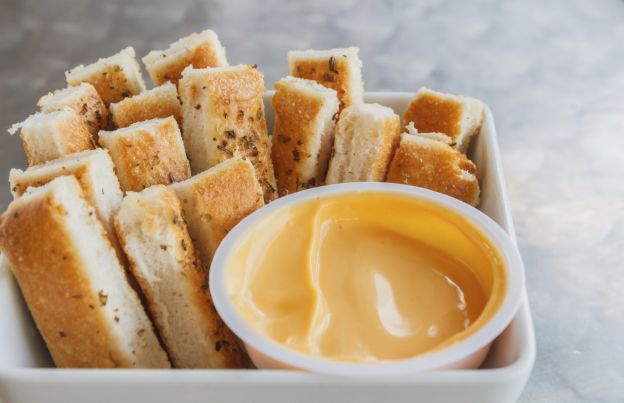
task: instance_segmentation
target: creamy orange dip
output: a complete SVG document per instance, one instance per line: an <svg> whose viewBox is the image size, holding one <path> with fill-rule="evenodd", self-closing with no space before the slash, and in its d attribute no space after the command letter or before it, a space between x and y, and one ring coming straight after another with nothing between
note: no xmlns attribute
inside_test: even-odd
<svg viewBox="0 0 624 403"><path fill-rule="evenodd" d="M252 327L277 342L304 353L344 361L367 362L408 358L443 347L465 338L483 326L494 314L503 300L507 279L500 257L488 239L462 217L442 207L402 195L373 192L362 192L355 194L327 196L280 209L254 224L239 240L227 264L227 281L228 291L237 310Z"/></svg>

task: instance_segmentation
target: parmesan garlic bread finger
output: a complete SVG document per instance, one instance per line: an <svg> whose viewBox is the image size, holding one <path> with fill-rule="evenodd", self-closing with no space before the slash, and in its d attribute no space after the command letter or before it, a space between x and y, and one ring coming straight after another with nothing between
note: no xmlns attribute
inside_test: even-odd
<svg viewBox="0 0 624 403"><path fill-rule="evenodd" d="M127 47L111 57L102 58L95 62L86 66L80 65L75 67L66 73L66 77L67 83L71 86L77 86L83 82L87 82L93 85L99 94L106 106L112 103L117 102L129 96L137 94L145 90L145 85L142 78L140 67L135 57L135 50L131 47Z"/></svg>
<svg viewBox="0 0 624 403"><path fill-rule="evenodd" d="M399 118L392 109L378 104L359 104L344 109L341 113L336 129L333 149L326 180L328 184L347 182L366 181L385 181L388 166L398 143L400 134L400 127Z"/></svg>
<svg viewBox="0 0 624 403"><path fill-rule="evenodd" d="M449 144L452 140L444 135L435 133L421 134L413 134L403 133L401 137L401 141L390 166L387 181L423 187L449 195L474 206L478 206L480 190L477 175L477 167L464 154L452 148Z"/></svg>
<svg viewBox="0 0 624 403"><path fill-rule="evenodd" d="M238 340L222 321L214 308L207 285L207 273L201 265L182 216L182 207L174 192L166 186L156 185L137 193L131 192L125 197L115 220L115 227L128 257L131 269L140 286L157 329L165 345L174 366L178 368L246 368L248 359Z"/></svg>
<svg viewBox="0 0 624 403"><path fill-rule="evenodd" d="M28 307L57 367L74 368L170 368L167 356L161 347L150 322L137 295L128 283L124 270L106 236L104 230L93 209L83 197L78 181L72 176L62 176L28 192L12 202L0 220L0 247L16 278Z"/></svg>
<svg viewBox="0 0 624 403"><path fill-rule="evenodd" d="M336 92L313 81L289 76L279 81L275 85L276 91L272 99L273 108L275 112L275 122L272 140L272 158L274 166L278 190L281 196L300 190L323 185L333 141L335 122L338 115L338 101Z"/></svg>
<svg viewBox="0 0 624 403"><path fill-rule="evenodd" d="M190 175L190 166L185 154L184 146L178 126L173 117L161 119L154 119L133 124L127 127L108 132L100 131L100 144L108 150L113 160L122 190L127 191L138 191L156 184L167 184L187 179Z"/></svg>
<svg viewBox="0 0 624 403"><path fill-rule="evenodd" d="M116 103L110 104L110 111L112 116L112 120L116 127L122 128L138 122L159 118L165 118L171 116L175 118L179 125L181 125L181 105L179 101L176 86L168 82L164 84L131 97L126 98Z"/></svg>
<svg viewBox="0 0 624 403"><path fill-rule="evenodd" d="M416 130L420 132L433 132L442 133L450 137L453 147L466 154L471 139L480 129L482 123L484 106L482 102L476 99L459 95L445 94L422 88L417 93L405 112L403 122L406 127L412 121Z"/></svg>
<svg viewBox="0 0 624 403"><path fill-rule="evenodd" d="M113 227L113 217L121 203L123 195L116 175L115 175L113 163L108 153L103 148L73 154L54 160L44 164L30 167L24 171L17 169L10 169L9 180L14 199L20 197L31 187L38 187L44 185L59 176L72 175L77 179L85 198L94 208L97 216L103 225L111 243L116 250L121 262L125 260Z"/></svg>
<svg viewBox="0 0 624 403"><path fill-rule="evenodd" d="M65 106L72 109L82 117L88 129L95 144L97 144L99 129L107 129L108 119L108 111L97 91L91 84L84 82L76 86L72 86L61 89L48 94L40 98L37 104L44 113L62 110Z"/></svg>
<svg viewBox="0 0 624 403"><path fill-rule="evenodd" d="M248 158L256 169L256 175L262 186L265 203L276 198L276 187L273 167L270 155L270 146L264 112L263 94L265 90L262 73L253 66L237 65L238 66L200 69L186 68L178 85L182 102L183 130L184 141L193 174L197 174L233 156L243 156Z"/></svg>
<svg viewBox="0 0 624 403"><path fill-rule="evenodd" d="M217 248L222 240L233 227L245 217L264 205L261 187L256 177L255 171L249 160L236 157L221 163L182 182L172 184L171 188L175 191L182 204L185 217L188 223L189 232L200 254L202 262L208 267Z"/></svg>
<svg viewBox="0 0 624 403"><path fill-rule="evenodd" d="M74 110L66 106L62 110L45 113L39 112L32 115L22 122L15 124L9 129L9 133L13 134L19 130L19 133L28 162L30 166L41 164L77 152L93 149L94 145L89 130L81 116Z"/></svg>
<svg viewBox="0 0 624 403"><path fill-rule="evenodd" d="M210 29L199 33L194 33L171 44L168 49L161 51L150 51L142 60L152 80L155 85L160 85L165 82L170 81L177 85L183 71L188 65L197 68L228 66L224 48L221 44L216 33Z"/></svg>
<svg viewBox="0 0 624 403"><path fill-rule="evenodd" d="M363 84L361 72L362 64L358 56L359 49L354 47L340 49L293 51L288 52L289 75L302 78L314 80L325 86L336 90L341 103L340 109L363 102Z"/></svg>

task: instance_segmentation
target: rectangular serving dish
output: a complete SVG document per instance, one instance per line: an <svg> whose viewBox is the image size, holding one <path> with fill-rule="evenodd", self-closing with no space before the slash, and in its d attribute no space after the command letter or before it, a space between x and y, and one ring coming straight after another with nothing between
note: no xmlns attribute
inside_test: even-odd
<svg viewBox="0 0 624 403"><path fill-rule="evenodd" d="M172 402L180 403L206 401L217 402L271 403L354 402L412 402L416 401L501 403L516 401L525 386L535 359L535 343L533 327L526 292L522 304L512 323L495 341L481 369L426 372L408 376L380 379L357 379L334 377L304 372L265 370L103 370L55 369L44 344L33 322L15 281L4 260L0 257L0 397L0 403L29 403L42 401L63 403L84 402ZM490 110L486 107L484 123L468 154L478 167L481 186L481 202L479 208L506 230L515 242L515 235L504 182L493 117ZM413 95L413 93L366 93L366 102L376 102L393 108L401 116ZM267 124L272 126L273 112L270 101L272 93L267 93L265 97Z"/></svg>

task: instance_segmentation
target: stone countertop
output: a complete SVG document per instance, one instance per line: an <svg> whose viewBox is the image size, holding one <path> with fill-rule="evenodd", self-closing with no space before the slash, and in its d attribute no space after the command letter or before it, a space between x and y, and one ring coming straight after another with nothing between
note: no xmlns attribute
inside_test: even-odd
<svg viewBox="0 0 624 403"><path fill-rule="evenodd" d="M67 0L51 2L4 0L0 19L0 130L32 113L39 95L64 86L64 71L77 64L113 54L126 45L133 45L140 56L191 32L209 27L218 32L232 63L256 63L265 74L268 87L287 72L286 51L293 49L360 46L366 90L416 91L421 86L475 96L486 102L494 113L519 244L527 270L528 291L536 329L538 350L535 367L521 402L624 401L624 221L624 2L612 0L594 1L447 1L443 0L364 2L349 1L275 2L178 0L174 1L89 1ZM19 138L0 133L0 210L4 210L10 199L7 179L9 167L26 167Z"/></svg>

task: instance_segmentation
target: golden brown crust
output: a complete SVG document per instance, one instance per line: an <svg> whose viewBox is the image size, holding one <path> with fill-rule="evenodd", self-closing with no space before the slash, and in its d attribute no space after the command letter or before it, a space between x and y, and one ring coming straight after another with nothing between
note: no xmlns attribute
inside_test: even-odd
<svg viewBox="0 0 624 403"><path fill-rule="evenodd" d="M332 57L325 59L317 59L297 60L293 62L290 73L292 76L314 80L323 85L333 89L337 92L340 102L340 111L345 107L350 106L356 102L353 98L353 88L351 88L351 83L353 79L349 67L349 61L346 56Z"/></svg>
<svg viewBox="0 0 624 403"><path fill-rule="evenodd" d="M34 147L32 147L25 136L20 131L20 138L22 143L23 149L27 159L29 166L37 165L46 162L47 158L41 155L37 151Z"/></svg>
<svg viewBox="0 0 624 403"><path fill-rule="evenodd" d="M372 167L373 181L383 181L385 180L389 165L400 141L400 119L398 115L394 114L384 120L382 128L383 138L382 143L379 148L377 156Z"/></svg>
<svg viewBox="0 0 624 403"><path fill-rule="evenodd" d="M164 118L172 115L181 126L181 106L174 86L170 92L161 91L157 88L123 100L111 106L111 112L115 125L120 128L126 127L134 123L157 118Z"/></svg>
<svg viewBox="0 0 624 403"><path fill-rule="evenodd" d="M201 283L204 290L195 294L196 301L204 307L204 314L208 322L208 326L211 330L209 338L214 347L215 355L213 368L252 368L252 363L242 343L226 325L218 314L215 307L207 285L207 273L202 277L197 279Z"/></svg>
<svg viewBox="0 0 624 403"><path fill-rule="evenodd" d="M225 324L215 309L208 286L208 273L200 262L196 251L189 234L185 219L175 221L176 217L182 217L182 207L180 202L173 191L167 188L169 203L172 208L169 216L173 222L177 222L178 229L176 238L181 240L180 245L185 244L186 248L181 248L185 252L183 258L185 270L192 284L194 291L193 295L197 305L202 307L203 316L206 320L210 335L209 339L214 347L214 353L211 364L215 368L249 368L249 358L237 337L233 333Z"/></svg>
<svg viewBox="0 0 624 403"><path fill-rule="evenodd" d="M40 187L60 176L72 175L76 178L82 190L84 198L95 208L96 215L107 231L107 235L121 262L125 262L125 257L116 237L112 225L112 217L109 211L103 212L98 203L97 198L101 192L105 192L111 197L115 195L121 202L122 194L118 183L108 182L107 186L95 188L96 184L94 168L95 161L91 159L85 159L77 165L75 158L87 154L94 156L102 150L66 156L43 165L32 167L24 172L17 170L11 170L10 181L12 195L16 198L24 194L29 187ZM111 167L109 176L116 178L112 168L112 161L104 166ZM98 163L103 162L99 159Z"/></svg>
<svg viewBox="0 0 624 403"><path fill-rule="evenodd" d="M64 104L57 104L51 107L41 103L45 97L41 98L38 104L42 109L43 112L51 112L55 110L59 110L65 106L69 107L81 116L87 127L91 135L94 144L97 144L98 138L98 133L100 129L106 129L108 126L108 111L101 98L93 86L89 85L85 85L87 88L82 96ZM53 97L56 94L48 95Z"/></svg>
<svg viewBox="0 0 624 403"><path fill-rule="evenodd" d="M118 102L127 97L138 94L141 90L136 88L130 81L122 67L118 65L105 65L90 77L84 81L93 85L102 99L106 106L112 103ZM70 82L70 85L76 85L80 82Z"/></svg>
<svg viewBox="0 0 624 403"><path fill-rule="evenodd" d="M39 187L49 182L55 178L61 175L59 172L53 171L46 175L42 174L35 177L23 177L15 178L11 183L12 186L11 191L16 198L24 194L29 187ZM68 170L62 173L62 175L73 175L78 181L85 194L89 194L90 182L83 178L88 171L88 166L82 165L76 169Z"/></svg>
<svg viewBox="0 0 624 403"><path fill-rule="evenodd" d="M387 170L400 138L400 118L391 109L378 104L361 104L352 106L343 110L337 123L334 144L325 182L331 184L358 181L385 181Z"/></svg>
<svg viewBox="0 0 624 403"><path fill-rule="evenodd" d="M81 116L67 108L67 111L71 111L71 115L64 119L62 123L54 120L49 123L52 127L46 132L57 136L56 141L50 138L46 139L46 150L40 150L29 142L28 136L25 136L24 130L30 130L27 128L22 128L20 135L29 166L38 165L63 156L82 151L93 149L94 147L88 128L83 120ZM39 133L35 134L35 136L42 135ZM52 148L55 151L51 152Z"/></svg>
<svg viewBox="0 0 624 403"><path fill-rule="evenodd" d="M178 127L174 119L168 119L155 127L156 132L143 128L138 128L130 134L109 139L102 135L100 140L103 146L107 148L114 162L122 190L127 191L139 191L155 184L168 184L181 181L190 177L190 167L182 146Z"/></svg>
<svg viewBox="0 0 624 403"><path fill-rule="evenodd" d="M210 368L245 368L249 366L249 359L239 341L218 315L214 307L207 284L207 272L200 263L194 246L189 235L186 222L183 218L181 203L171 189L163 187L162 192L158 195L161 199L157 207L146 203L140 203L143 211L142 224L156 232L162 229L163 221L171 224L166 226L167 231L171 233L172 245L167 246L176 248L175 255L179 257L178 262L184 275L185 282L189 284L189 290L195 301L195 306L200 308L206 327L205 333L214 349L210 358ZM151 287L137 269L137 265L132 254L127 253L130 267L146 298L152 317L157 323L164 320L158 316L154 303L155 299L163 296L155 296L150 293ZM126 240L124 228L117 215L114 220L116 231L124 249ZM174 354L170 350L169 354L176 367L182 367ZM164 332L160 332L161 337L168 346L167 337ZM163 329L163 324L159 323L159 328Z"/></svg>
<svg viewBox="0 0 624 403"><path fill-rule="evenodd" d="M461 132L461 120L464 107L460 100L448 99L428 92L426 93L418 94L410 103L404 115L404 123L413 122L415 127L419 132L426 133L430 132L447 134L454 143Z"/></svg>
<svg viewBox="0 0 624 403"><path fill-rule="evenodd" d="M252 66L247 66L239 69L231 69L212 73L208 70L201 82L193 86L189 100L183 98L184 108L194 108L201 111L202 106L212 109L205 111L210 117L210 124L214 129L214 134L211 140L216 144L216 152L209 165L213 166L234 156L246 156L255 167L258 180L262 186L265 203L274 200L277 195L273 166L270 156L270 148L264 111L264 105L262 96L265 91L264 82L262 73ZM202 91L206 93L211 101L209 106L204 103L205 96Z"/></svg>
<svg viewBox="0 0 624 403"><path fill-rule="evenodd" d="M388 182L401 183L422 187L452 196L474 206L479 204L479 184L477 178L477 168L466 156L449 145L439 141L428 139L418 135L403 134L403 137L390 166L387 179ZM462 176L462 170L475 176L471 178Z"/></svg>
<svg viewBox="0 0 624 403"><path fill-rule="evenodd" d="M229 169L221 169L213 175L207 176L205 181L201 185L194 188L195 206L199 214L209 221L211 232L211 240L210 244L211 258L221 241L234 226L249 214L264 205L261 195L262 190L255 176L253 169L249 164L237 163Z"/></svg>
<svg viewBox="0 0 624 403"><path fill-rule="evenodd" d="M317 158L307 153L310 147L311 125L325 105L322 98L305 95L296 90L291 90L288 86L278 82L275 86L277 90L272 98L272 103L275 113L275 126L272 138L272 157L279 195L281 196L301 190L320 185L316 183L315 178L309 179L300 177L300 171L303 164L310 158Z"/></svg>
<svg viewBox="0 0 624 403"><path fill-rule="evenodd" d="M98 144L98 134L100 129L106 129L108 126L108 111L97 91L93 91L83 98L80 99L80 102L70 106L79 113L82 117L92 137L93 143Z"/></svg>
<svg viewBox="0 0 624 403"><path fill-rule="evenodd" d="M102 368L127 367L131 365L117 347L104 315L101 298L94 292L89 278L82 269L82 262L64 224L65 210L51 193L25 204L12 205L2 217L0 224L0 246L16 277L29 308L55 362L58 367L93 367Z"/></svg>
<svg viewBox="0 0 624 403"><path fill-rule="evenodd" d="M94 142L97 144L99 129L107 129L108 115L108 111L103 101L95 89L87 94L89 95L81 99L79 104L73 105L74 109L82 116L92 136Z"/></svg>
<svg viewBox="0 0 624 403"><path fill-rule="evenodd" d="M262 194L262 189L256 178L253 166L249 162L236 158L224 162L190 179L191 183L183 183L175 186L174 188L182 202L186 216L190 219L191 211L193 216L199 219L192 224L196 227L201 227L206 234L204 248L200 247L203 263L208 265L221 241L233 227L245 217L264 205ZM196 236L193 241L199 242Z"/></svg>
<svg viewBox="0 0 624 403"><path fill-rule="evenodd" d="M149 74L155 85L160 85L168 81L177 85L184 69L190 65L195 68L218 67L223 66L217 52L211 42L203 42L190 53L184 55L173 57L167 57L165 62L161 61L158 66L148 67Z"/></svg>
<svg viewBox="0 0 624 403"><path fill-rule="evenodd" d="M62 136L61 144L63 145L63 155L67 155L78 152L93 149L94 147L88 128L82 118L76 114L61 127L58 128Z"/></svg>

